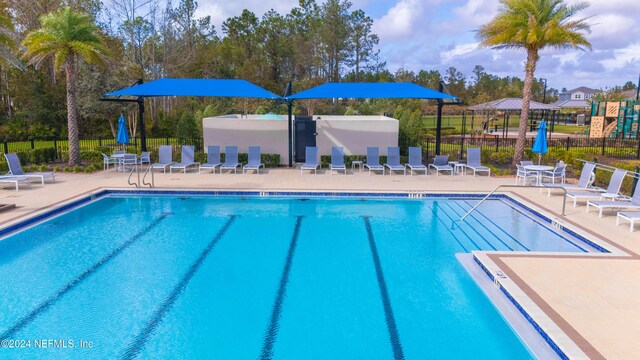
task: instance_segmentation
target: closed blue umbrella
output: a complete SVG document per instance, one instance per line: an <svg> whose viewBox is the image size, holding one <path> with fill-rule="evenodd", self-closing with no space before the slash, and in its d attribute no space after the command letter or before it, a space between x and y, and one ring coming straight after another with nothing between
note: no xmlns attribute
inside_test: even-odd
<svg viewBox="0 0 640 360"><path fill-rule="evenodd" d="M118 122L118 131L116 141L119 143L124 144L128 144L129 140L129 134L127 129L126 122L124 115L121 114L119 119Z"/></svg>
<svg viewBox="0 0 640 360"><path fill-rule="evenodd" d="M537 135L534 143L532 148L532 152L539 154L539 159L538 164L540 164L541 158L542 155L548 152L547 140L546 135L546 130L547 126L544 120L542 120L539 125Z"/></svg>

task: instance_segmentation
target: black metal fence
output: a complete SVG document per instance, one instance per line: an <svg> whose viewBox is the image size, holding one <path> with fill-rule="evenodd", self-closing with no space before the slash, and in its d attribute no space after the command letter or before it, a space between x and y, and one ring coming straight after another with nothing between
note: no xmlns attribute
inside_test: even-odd
<svg viewBox="0 0 640 360"><path fill-rule="evenodd" d="M2 149L3 153L11 153L43 148L55 148L58 154L68 149L68 139L60 139L52 138L48 139L8 142L6 141L2 143ZM155 149L162 145L194 145L196 151L203 151L203 142L202 138L188 139L182 139L167 137L161 138L147 138L147 149ZM96 150L102 148L111 148L115 149L124 147L113 138L96 138L94 139L82 139L79 144L81 150ZM130 139L129 144L126 144L126 147L132 147L141 150L140 140L136 137ZM5 161L3 157L0 161Z"/></svg>
<svg viewBox="0 0 640 360"><path fill-rule="evenodd" d="M553 138L548 140L549 149L580 150L587 154L618 159L640 159L640 140L632 139L600 138L583 138L568 137L564 138ZM443 137L441 143L441 153L448 154L454 158L463 160L466 156L466 149L470 147L479 147L484 150L498 152L509 152L514 150L516 138L503 138ZM42 148L55 148L59 155L68 148L68 141L64 139L45 139L16 142L2 142L2 152L7 153L25 151ZM191 139L165 138L147 138L147 146L150 150L155 149L162 145L181 145L185 144L194 145L197 152L203 152L203 138ZM80 139L80 150L94 150L106 147L113 148L121 148L122 144L117 143L113 138L103 139ZM423 145L426 158L433 158L435 154L435 139L427 139ZM138 138L132 138L128 146L140 150L140 142ZM527 138L525 147L530 149L534 143L534 138ZM0 161L5 161L3 156Z"/></svg>
<svg viewBox="0 0 640 360"><path fill-rule="evenodd" d="M548 146L550 150L561 150L572 151L577 150L590 155L619 159L636 160L640 160L640 140L608 138L581 138L567 137L565 138L554 138L548 140ZM482 138L460 137L443 137L441 143L441 153L449 155L457 159L464 159L466 156L466 149L470 147L478 147L483 150L497 152L509 152L514 150L517 138ZM435 156L435 139L430 139L426 141L424 146L427 158L431 158ZM525 147L530 149L533 145L535 138L527 138Z"/></svg>

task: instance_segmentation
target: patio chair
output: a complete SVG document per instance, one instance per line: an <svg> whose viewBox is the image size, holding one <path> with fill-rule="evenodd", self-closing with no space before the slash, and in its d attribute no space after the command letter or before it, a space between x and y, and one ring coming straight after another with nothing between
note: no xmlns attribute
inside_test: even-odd
<svg viewBox="0 0 640 360"><path fill-rule="evenodd" d="M19 177L25 177L31 179L39 179L44 187L45 180L50 180L55 183L55 176L53 172L33 172L27 173L23 172L20 161L16 153L5 154L9 169L8 175Z"/></svg>
<svg viewBox="0 0 640 360"><path fill-rule="evenodd" d="M101 153L103 157L103 171L105 171L109 169L110 165L113 165L114 169L118 163L118 160L119 159L110 157L103 153Z"/></svg>
<svg viewBox="0 0 640 360"><path fill-rule="evenodd" d="M572 184L542 183L543 187L547 188L548 192L548 196L550 196L551 190L554 189L562 188L567 191L580 190L584 190L589 189L595 180L595 174L594 172L596 165L595 163L585 163L582 170L578 183L574 185Z"/></svg>
<svg viewBox="0 0 640 360"><path fill-rule="evenodd" d="M634 225L636 221L640 221L640 212L618 212L616 220L616 225L620 224L621 220L624 220L629 221L630 225L630 232L634 232Z"/></svg>
<svg viewBox="0 0 640 360"><path fill-rule="evenodd" d="M141 166L143 164L147 164L149 165L151 161L150 160L150 152L146 151L142 151L140 156L138 160L138 162Z"/></svg>
<svg viewBox="0 0 640 360"><path fill-rule="evenodd" d="M422 162L422 147L409 147L409 153L408 162L405 166L405 169L409 168L411 176L413 171L424 171L424 174L427 175L428 168ZM406 175L406 169L405 172Z"/></svg>
<svg viewBox="0 0 640 360"><path fill-rule="evenodd" d="M8 176L4 175L6 176L0 176L0 183L14 184L15 186L16 191L19 191L19 184L26 184L30 187L31 182L29 178L28 177L20 176Z"/></svg>
<svg viewBox="0 0 640 360"><path fill-rule="evenodd" d="M519 185L519 180L521 177L522 181L522 186L527 185L527 180L531 178L532 182L536 182L537 180L537 172L533 171L526 170L523 165L516 165L517 169L516 177L515 181L515 185Z"/></svg>
<svg viewBox="0 0 640 360"><path fill-rule="evenodd" d="M387 163L384 164L384 167L388 169L390 175L394 171L402 171L406 175L406 167L400 164L400 160L399 147L388 147L387 154Z"/></svg>
<svg viewBox="0 0 640 360"><path fill-rule="evenodd" d="M305 150L305 163L301 167L301 174L305 170L313 170L316 175L317 173L317 169L322 167L318 163L318 151L317 147L311 147L307 146Z"/></svg>
<svg viewBox="0 0 640 360"><path fill-rule="evenodd" d="M344 152L343 147L332 147L331 161L330 166L330 172L332 175L334 170L338 171L342 170L346 176L346 168L344 160Z"/></svg>
<svg viewBox="0 0 640 360"><path fill-rule="evenodd" d="M384 175L384 166L380 165L379 160L379 151L378 147L367 147L366 163L364 165L369 171L369 176L371 173L371 171L381 171Z"/></svg>
<svg viewBox="0 0 640 360"><path fill-rule="evenodd" d="M481 165L481 148L467 148L467 163L465 166L465 172L467 168L474 170L473 171L473 175L476 176L476 172L486 172L490 178L491 169L485 166Z"/></svg>
<svg viewBox="0 0 640 360"><path fill-rule="evenodd" d="M194 145L183 145L181 151L181 159L180 163L175 163L170 165L170 173L172 173L174 169L177 170L182 170L185 174L188 168L195 167L200 165L200 163L194 161Z"/></svg>
<svg viewBox="0 0 640 360"><path fill-rule="evenodd" d="M558 162L552 171L544 171L541 175L542 180L547 179L551 181L551 183L555 183L557 181L555 180L560 180L561 184L564 184L565 182L566 163L562 162Z"/></svg>
<svg viewBox="0 0 640 360"><path fill-rule="evenodd" d="M527 166L534 165L533 161L520 161L520 165L525 166Z"/></svg>
<svg viewBox="0 0 640 360"><path fill-rule="evenodd" d="M114 155L123 155L127 152L124 150L115 150L114 153Z"/></svg>
<svg viewBox="0 0 640 360"><path fill-rule="evenodd" d="M119 158L119 166L121 171L125 171L127 167L131 167L133 170L133 166L138 165L138 159L136 154L124 154L123 157Z"/></svg>
<svg viewBox="0 0 640 360"><path fill-rule="evenodd" d="M587 203L587 207L586 211L589 212L591 205L599 210L599 217L602 217L603 211L605 209L613 209L636 210L640 210L640 181L638 181L634 189L633 196L627 201L595 201L589 200Z"/></svg>
<svg viewBox="0 0 640 360"><path fill-rule="evenodd" d="M222 165L222 163L220 160L220 146L207 146L207 163L199 165L199 173L202 173L202 170L206 170L211 169L215 175L216 168Z"/></svg>
<svg viewBox="0 0 640 360"><path fill-rule="evenodd" d="M158 169L162 169L165 174L167 168L174 163L172 160L172 153L173 147L170 145L164 145L159 147L159 156L158 162L151 165L151 170Z"/></svg>
<svg viewBox="0 0 640 360"><path fill-rule="evenodd" d="M429 164L429 167L433 167L436 171L436 175L439 175L439 172L444 171L449 171L452 176L454 171L454 170L452 166L448 163L449 156L447 155L438 155L434 158L434 162L431 164Z"/></svg>
<svg viewBox="0 0 640 360"><path fill-rule="evenodd" d="M259 167L265 167L265 163L261 163L261 152L259 146L249 146L248 151L248 163L243 166L243 174L247 170L255 170L259 174Z"/></svg>
<svg viewBox="0 0 640 360"><path fill-rule="evenodd" d="M571 192L567 192L566 196L573 199L573 207L576 207L578 199L591 200L589 199L597 200L601 198L605 198L610 200L614 200L620 198L625 198L619 192L627 172L626 170L616 169L613 174L611 178L608 186L606 191L598 188L595 188L591 191Z"/></svg>
<svg viewBox="0 0 640 360"><path fill-rule="evenodd" d="M233 170L237 175L237 170L241 165L238 160L238 146L225 146L225 159L224 163L220 167L220 174L224 170Z"/></svg>

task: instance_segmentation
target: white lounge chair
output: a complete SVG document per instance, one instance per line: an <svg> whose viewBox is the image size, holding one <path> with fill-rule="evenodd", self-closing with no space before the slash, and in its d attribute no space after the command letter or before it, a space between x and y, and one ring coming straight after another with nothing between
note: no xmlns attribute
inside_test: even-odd
<svg viewBox="0 0 640 360"><path fill-rule="evenodd" d="M580 190L585 190L590 188L595 179L595 174L594 172L596 165L595 163L585 163L582 170L578 183L574 185L572 184L542 183L543 187L547 188L548 192L548 196L550 196L551 190L556 189L563 188L567 191Z"/></svg>
<svg viewBox="0 0 640 360"><path fill-rule="evenodd" d="M406 175L406 167L400 164L400 160L399 147L388 147L387 152L387 162L383 166L388 169L390 175L394 171L402 171Z"/></svg>
<svg viewBox="0 0 640 360"><path fill-rule="evenodd" d="M222 165L222 163L220 160L220 146L207 146L207 163L199 165L199 173L202 173L202 170L206 170L211 169L215 175L216 168Z"/></svg>
<svg viewBox="0 0 640 360"><path fill-rule="evenodd" d="M481 148L467 148L467 163L465 166L465 172L467 168L473 170L473 175L475 176L477 172L487 172L488 176L490 176L491 168L481 165Z"/></svg>
<svg viewBox="0 0 640 360"><path fill-rule="evenodd" d="M159 151L158 162L151 165L151 170L158 169L162 169L166 174L166 169L174 163L172 160L172 151L173 147L170 145L164 145L159 147Z"/></svg>
<svg viewBox="0 0 640 360"><path fill-rule="evenodd" d="M422 147L409 147L409 153L408 162L405 166L405 175L407 167L410 171L411 176L413 171L424 171L424 174L427 175L428 168L422 162Z"/></svg>
<svg viewBox="0 0 640 360"><path fill-rule="evenodd" d="M342 147L332 147L331 161L330 166L330 172L332 175L334 170L339 171L343 171L346 176L346 166L344 160L344 151Z"/></svg>
<svg viewBox="0 0 640 360"><path fill-rule="evenodd" d="M434 158L434 162L431 164L429 164L429 167L433 167L436 171L436 175L439 175L439 172L444 171L449 171L452 176L454 171L454 170L452 166L448 164L448 160L449 156L447 155L438 155Z"/></svg>
<svg viewBox="0 0 640 360"><path fill-rule="evenodd" d="M237 174L237 170L241 165L238 160L238 146L225 146L225 159L224 163L220 167L221 174L223 170L233 170Z"/></svg>
<svg viewBox="0 0 640 360"><path fill-rule="evenodd" d="M616 225L620 224L621 219L624 220L629 221L630 225L630 232L634 232L634 225L636 221L640 221L640 212L618 212L616 221Z"/></svg>
<svg viewBox="0 0 640 360"><path fill-rule="evenodd" d="M200 163L194 161L194 145L183 145L181 151L181 160L179 163L175 163L170 165L170 174L175 170L182 170L185 174L188 168L196 167L200 165Z"/></svg>
<svg viewBox="0 0 640 360"><path fill-rule="evenodd" d="M611 200L618 198L625 198L621 195L619 193L622 183L627 172L626 170L616 169L613 174L611 178L608 186L606 191L599 189L593 189L593 191L567 192L566 196L573 199L573 207L576 207L578 200L587 200L587 201L591 199L595 200L599 199L604 198Z"/></svg>
<svg viewBox="0 0 640 360"><path fill-rule="evenodd" d="M380 165L379 160L379 151L378 147L367 147L366 163L364 165L369 171L369 176L371 173L371 171L380 171L384 174L385 169L383 165Z"/></svg>
<svg viewBox="0 0 640 360"><path fill-rule="evenodd" d="M589 212L591 205L599 210L599 217L602 217L603 210L608 209L640 210L640 181L638 181L634 190L633 195L628 201L588 201L586 211Z"/></svg>
<svg viewBox="0 0 640 360"><path fill-rule="evenodd" d="M248 151L248 163L243 166L243 174L247 170L255 170L259 174L259 167L265 167L265 163L261 163L261 152L259 146L249 146Z"/></svg>
<svg viewBox="0 0 640 360"><path fill-rule="evenodd" d="M0 176L0 183L14 184L15 186L16 191L19 191L19 184L26 184L30 186L30 180L28 177L8 176Z"/></svg>
<svg viewBox="0 0 640 360"><path fill-rule="evenodd" d="M305 163L301 167L301 174L305 170L313 170L316 175L317 173L317 169L322 167L318 163L318 151L317 147L311 147L307 146L305 150Z"/></svg>
<svg viewBox="0 0 640 360"><path fill-rule="evenodd" d="M31 179L39 179L44 187L45 180L50 180L55 183L55 176L53 172L36 172L24 173L22 169L20 161L16 153L10 153L4 155L8 163L9 171L7 175L11 175L17 177L25 177Z"/></svg>

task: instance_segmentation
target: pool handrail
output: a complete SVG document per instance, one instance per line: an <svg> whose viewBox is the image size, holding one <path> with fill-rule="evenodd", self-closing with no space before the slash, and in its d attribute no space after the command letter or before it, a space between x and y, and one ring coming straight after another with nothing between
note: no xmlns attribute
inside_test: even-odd
<svg viewBox="0 0 640 360"><path fill-rule="evenodd" d="M506 187L515 188L533 188L538 186L516 185L499 185L490 192L479 202L473 207L464 215L457 221L462 221L469 215L474 211L486 200L498 190L498 189ZM563 190L563 204L561 216L565 216L566 203L567 191L565 188L557 188Z"/></svg>

